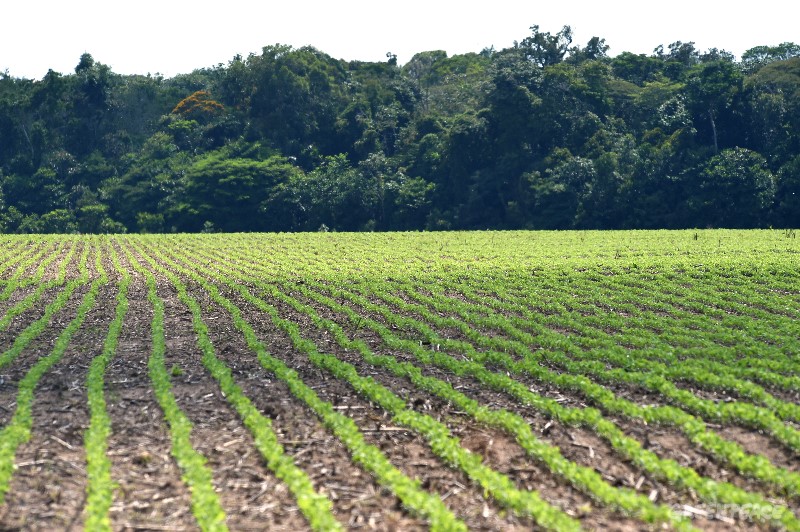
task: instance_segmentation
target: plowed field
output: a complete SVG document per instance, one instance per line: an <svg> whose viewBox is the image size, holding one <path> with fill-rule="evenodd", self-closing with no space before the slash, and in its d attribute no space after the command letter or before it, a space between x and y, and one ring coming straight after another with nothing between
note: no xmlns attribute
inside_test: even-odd
<svg viewBox="0 0 800 532"><path fill-rule="evenodd" d="M495 530L800 529L800 246L791 231L686 231L682 232L561 232L140 236L0 236L0 529L226 530Z"/></svg>

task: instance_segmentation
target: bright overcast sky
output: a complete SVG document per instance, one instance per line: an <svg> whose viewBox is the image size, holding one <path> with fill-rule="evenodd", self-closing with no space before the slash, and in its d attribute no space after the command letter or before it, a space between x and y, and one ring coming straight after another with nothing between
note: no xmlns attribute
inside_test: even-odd
<svg viewBox="0 0 800 532"><path fill-rule="evenodd" d="M453 54L481 51L485 47L505 48L529 35L529 27L537 23L543 31L555 33L565 25L572 26L576 44L584 44L594 35L605 38L612 56L624 51L649 54L657 45L692 40L701 51L714 47L730 51L738 57L750 47L800 41L800 8L795 0L761 0L740 8L737 2L710 0L664 0L657 2L599 0L457 2L429 0L409 0L389 3L372 0L309 0L290 2L227 0L220 2L165 0L139 0L133 3L110 0L20 0L3 2L0 35L0 72L7 70L11 76L39 79L50 69L70 74L85 51L120 74L160 73L168 77L229 61L235 54L259 53L263 46L278 43L300 47L308 44L336 58L384 62L387 51L396 54L401 65L418 52L441 49Z"/></svg>

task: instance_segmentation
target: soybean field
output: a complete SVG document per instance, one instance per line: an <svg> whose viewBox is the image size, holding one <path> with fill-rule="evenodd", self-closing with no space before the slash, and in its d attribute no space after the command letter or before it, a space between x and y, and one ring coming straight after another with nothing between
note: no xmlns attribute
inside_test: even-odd
<svg viewBox="0 0 800 532"><path fill-rule="evenodd" d="M800 529L800 243L792 230L356 233L57 236L0 235L0 530L523 530Z"/></svg>

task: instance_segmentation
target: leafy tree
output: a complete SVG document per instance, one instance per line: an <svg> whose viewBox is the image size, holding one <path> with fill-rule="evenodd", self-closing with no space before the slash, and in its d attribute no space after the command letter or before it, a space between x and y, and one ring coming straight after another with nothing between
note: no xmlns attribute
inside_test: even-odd
<svg viewBox="0 0 800 532"><path fill-rule="evenodd" d="M269 139L283 153L297 157L302 156L309 145L318 145L324 154L333 136L336 115L334 102L338 99L338 83L344 76L344 70L341 64L328 56L310 47L295 50L290 47L277 45L265 47L260 56L253 56L249 58L255 84L255 88L250 99L250 114L258 133Z"/></svg>
<svg viewBox="0 0 800 532"><path fill-rule="evenodd" d="M669 78L676 81L682 79L687 71L700 62L700 53L695 47L695 42L685 42L677 41L672 43L668 47L668 52L664 51L663 46L658 46L654 51L653 55L663 61L663 73Z"/></svg>
<svg viewBox="0 0 800 532"><path fill-rule="evenodd" d="M541 32L539 25L530 26L531 34L515 46L525 55L528 60L541 67L544 67L560 63L565 57L570 48L573 37L571 26L564 26L559 32L554 35L549 32Z"/></svg>
<svg viewBox="0 0 800 532"><path fill-rule="evenodd" d="M187 222L192 230L200 230L204 221L210 221L221 231L227 232L264 230L268 224L267 219L270 214L262 209L269 196L271 189L288 179L299 170L283 157L273 156L263 160L228 157L225 151L211 153L193 162L187 169L185 177L184 197L185 205L180 208L181 213L188 218Z"/></svg>
<svg viewBox="0 0 800 532"><path fill-rule="evenodd" d="M737 97L742 90L743 78L740 72L732 62L725 60L721 60L700 64L690 70L687 82L688 105L693 111L695 118L694 125L708 124L709 135L714 149L714 153L718 153L720 149L720 137L734 133L730 130L722 130L718 127L721 121L732 122L731 113Z"/></svg>
<svg viewBox="0 0 800 532"><path fill-rule="evenodd" d="M127 229L123 225L113 220L109 217L109 206L99 203L89 203L78 208L76 213L78 230L82 233L90 233L94 234L103 233L125 233Z"/></svg>
<svg viewBox="0 0 800 532"><path fill-rule="evenodd" d="M323 225L336 231L353 231L361 229L372 219L370 215L375 212L378 200L375 184L370 182L363 172L351 165L344 153L325 158L320 166L310 172L301 180L297 182L301 188L298 194L307 216L303 223L303 227L308 230L316 230Z"/></svg>
<svg viewBox="0 0 800 532"><path fill-rule="evenodd" d="M110 67L94 61L90 53L84 53L75 69L76 79L76 89L72 96L73 114L74 118L70 124L70 132L68 145L69 151L80 155L90 153L101 146L102 138L110 126L108 119L110 108L110 93L112 89L112 75Z"/></svg>
<svg viewBox="0 0 800 532"><path fill-rule="evenodd" d="M697 221L689 203L691 197L697 193L697 183L694 175L689 175L686 169L700 163L695 145L694 134L692 127L681 126L666 134L659 128L646 132L637 149L638 161L632 174L627 196L628 212L625 218L627 227L648 228L676 228L697 227Z"/></svg>
<svg viewBox="0 0 800 532"><path fill-rule="evenodd" d="M394 212L392 228L400 230L410 230L424 228L423 222L427 221L431 211L433 194L435 190L435 184L431 183L420 177L402 179L399 185L394 201Z"/></svg>
<svg viewBox="0 0 800 532"><path fill-rule="evenodd" d="M175 97L169 88L168 81L160 76L151 76L133 75L119 77L110 96L110 105L113 115L114 129L104 137L104 151L107 156L120 157L138 148L157 128L161 117L169 112L175 105Z"/></svg>
<svg viewBox="0 0 800 532"><path fill-rule="evenodd" d="M749 49L742 54L741 63L741 68L745 74L753 74L765 66L775 61L785 61L794 57L800 57L800 45L792 42L785 42L775 46L757 46Z"/></svg>
<svg viewBox="0 0 800 532"><path fill-rule="evenodd" d="M442 213L441 218L448 224L458 224L459 212L468 199L470 180L476 168L480 168L484 165L489 153L490 138L488 130L488 120L483 116L466 114L457 116L447 134L439 179L436 183L434 198L434 206Z"/></svg>
<svg viewBox="0 0 800 532"><path fill-rule="evenodd" d="M40 215L55 209L66 207L66 188L53 167L43 167L30 176L12 174L3 178L2 188L7 203L16 207L25 214L33 213Z"/></svg>
<svg viewBox="0 0 800 532"><path fill-rule="evenodd" d="M648 82L652 82L657 80L662 76L664 69L664 62L660 57L648 56L644 54L634 54L630 52L623 52L610 60L613 74L619 78L641 86Z"/></svg>
<svg viewBox="0 0 800 532"><path fill-rule="evenodd" d="M381 62L339 61L312 47L266 46L260 53L168 78L158 75L121 76L85 53L72 73L49 72L40 80L17 79L0 72L0 231L146 231L316 230L322 226L337 230L549 227L689 227L703 225L797 225L797 155L800 151L800 49L793 43L751 48L738 64L732 54L714 47L701 53L692 42L675 42L648 55L625 52L608 58L605 40L595 36L583 46L574 45L569 25L554 35L532 25L530 35L510 48L449 56L444 51L422 51L401 67L392 53Z"/></svg>
<svg viewBox="0 0 800 532"><path fill-rule="evenodd" d="M769 170L763 157L757 153L743 148L725 149L701 166L699 174L700 186L696 213L698 224L716 227L747 228L763 226L768 221L768 212L774 201L776 189L775 178Z"/></svg>
<svg viewBox="0 0 800 532"><path fill-rule="evenodd" d="M599 61L607 59L607 53L610 47L606 43L605 39L600 37L594 36L587 43L585 47L576 46L570 49L568 61L572 63L581 63L585 61Z"/></svg>
<svg viewBox="0 0 800 532"><path fill-rule="evenodd" d="M775 213L774 220L777 226L795 228L800 227L800 154L792 160L781 167L777 174L776 198Z"/></svg>
<svg viewBox="0 0 800 532"><path fill-rule="evenodd" d="M222 71L220 79L215 83L216 93L220 95L221 103L240 111L245 111L249 104L252 93L253 78L254 70L248 65L249 60L243 59L240 55L236 55L228 64L227 68Z"/></svg>
<svg viewBox="0 0 800 532"><path fill-rule="evenodd" d="M479 108L485 85L488 81L492 58L485 54L468 53L449 57L442 50L416 54L403 68L403 73L418 86L419 95L417 109L422 111L422 116L417 117L424 120L431 115L456 116Z"/></svg>
<svg viewBox="0 0 800 532"><path fill-rule="evenodd" d="M519 147L526 144L537 146L552 133L547 130L548 123L540 118L543 101L541 96L542 90L542 73L517 54L505 54L496 59L485 104L488 112L484 115L488 123L490 139L492 138L493 156L497 156L506 153L519 153Z"/></svg>
<svg viewBox="0 0 800 532"><path fill-rule="evenodd" d="M164 233L165 225L164 215L161 213L140 212L136 214L136 225L141 233Z"/></svg>
<svg viewBox="0 0 800 532"><path fill-rule="evenodd" d="M403 73L423 87L428 87L439 84L443 81L439 65L447 60L447 53L443 50L416 53L402 68Z"/></svg>
<svg viewBox="0 0 800 532"><path fill-rule="evenodd" d="M212 99L208 91L201 90L196 91L179 102L172 111L172 114L179 115L188 120L196 121L202 123L207 123L224 112L224 106L218 102Z"/></svg>
<svg viewBox="0 0 800 532"><path fill-rule="evenodd" d="M751 147L761 152L767 157L773 168L777 168L791 160L800 150L800 57L794 57L784 61L771 62L745 81L745 93L750 106L749 123L741 124L742 130L747 131Z"/></svg>

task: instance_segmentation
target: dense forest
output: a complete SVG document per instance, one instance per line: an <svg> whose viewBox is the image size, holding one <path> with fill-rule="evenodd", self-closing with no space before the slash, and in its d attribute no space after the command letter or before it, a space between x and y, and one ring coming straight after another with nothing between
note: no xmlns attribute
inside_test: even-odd
<svg viewBox="0 0 800 532"><path fill-rule="evenodd" d="M604 38L592 38L585 46L574 44L569 26L554 34L533 26L530 34L506 49L449 56L443 51L420 52L402 66L391 53L380 63L337 60L312 47L267 46L259 53L175 77L119 75L86 52L71 74L49 72L39 81L0 74L0 233L258 231L748 227L800 227L800 44L753 47L739 58L715 48L702 53L692 42L676 42L647 54L622 53L611 58Z"/></svg>

